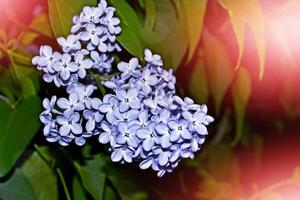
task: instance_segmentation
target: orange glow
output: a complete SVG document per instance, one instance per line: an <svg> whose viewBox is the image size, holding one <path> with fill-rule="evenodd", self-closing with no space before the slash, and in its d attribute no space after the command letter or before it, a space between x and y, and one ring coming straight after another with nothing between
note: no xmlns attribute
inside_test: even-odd
<svg viewBox="0 0 300 200"><path fill-rule="evenodd" d="M270 59L274 59L278 60L279 57L281 63L288 68L290 66L294 66L299 63L299 59L298 59L300 47L300 20L299 22L300 16L300 2L290 1L294 3L288 3L284 6L279 6L266 13L265 22L266 26L265 31L266 29L266 36L268 44L268 50L277 55L276 52L279 53L280 57L276 56L271 56ZM277 5L274 3L274 7Z"/></svg>

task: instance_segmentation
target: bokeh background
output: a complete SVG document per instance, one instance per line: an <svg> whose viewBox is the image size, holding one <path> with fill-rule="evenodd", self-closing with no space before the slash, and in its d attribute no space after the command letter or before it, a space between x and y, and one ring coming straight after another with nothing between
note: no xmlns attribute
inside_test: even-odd
<svg viewBox="0 0 300 200"><path fill-rule="evenodd" d="M55 89L40 81L40 75L31 64L31 58L37 54L40 45L47 44L57 47L55 37L67 35L70 29L72 16L79 13L83 5L97 5L97 0L1 0L0 5L0 199L66 199L68 193L71 199L139 199L236 200L300 200L300 35L300 0L294 0L109 0L110 5L115 6L123 28L127 32L119 37L119 42L127 52L121 57L129 59L131 55L142 58L143 49L147 47L162 55L166 67L175 69L178 85L182 95L190 96L198 102L208 104L209 114L215 117L215 122L210 126L209 135L205 144L194 160L185 160L173 173L160 178L150 171L142 171L134 164L126 166L111 163L105 148L93 141L83 148L72 146L65 148L45 143L38 118L41 108L41 99L55 93Z"/></svg>

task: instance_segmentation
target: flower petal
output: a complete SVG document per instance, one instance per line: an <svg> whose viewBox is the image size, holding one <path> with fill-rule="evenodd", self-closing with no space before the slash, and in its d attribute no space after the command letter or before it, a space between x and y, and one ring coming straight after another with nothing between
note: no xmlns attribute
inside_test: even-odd
<svg viewBox="0 0 300 200"><path fill-rule="evenodd" d="M111 159L113 162L117 162L121 161L123 157L121 149L116 149L118 150L113 151L111 155Z"/></svg>

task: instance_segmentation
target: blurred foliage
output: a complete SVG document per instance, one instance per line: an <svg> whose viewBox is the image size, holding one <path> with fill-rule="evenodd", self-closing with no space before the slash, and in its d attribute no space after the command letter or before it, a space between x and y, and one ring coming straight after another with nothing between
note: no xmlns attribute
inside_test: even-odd
<svg viewBox="0 0 300 200"><path fill-rule="evenodd" d="M259 165L264 143L263 137L252 132L252 119L259 117L257 113L262 108L255 105L257 96L271 95L263 104L265 111L269 107L279 107L279 117L273 117L272 111L267 117L282 131L285 119L297 120L300 116L299 70L299 44L291 40L292 37L284 25L286 21L278 23L277 18L290 12L299 11L300 3L296 0L284 0L276 6L257 0L148 0L108 0L109 4L115 7L122 24L122 34L117 38L119 42L128 53L143 60L143 49L148 48L162 55L166 67L175 69L179 83L186 93L192 97L199 103L209 104L210 112L216 119L215 125L210 132L209 141L197 159L185 161L183 166L170 176L175 178L175 183L180 182L182 193L187 193L192 199L206 199L223 200L266 199L279 200L284 198L277 189L286 185L300 186L300 171L298 166L291 177L261 190L253 190L251 195L245 194L242 188L240 169L235 149L239 143L254 152L255 162L253 167ZM50 43L56 47L55 37L68 35L72 22L72 16L78 13L84 5L97 5L97 0L43 0L17 1L1 0L0 27L0 199L102 199L106 200L115 199L132 200L149 199L180 199L181 195L164 193L156 184L158 180L154 175L141 172L135 165L121 166L112 163L104 148L92 141L83 149L72 147L63 149L55 145L49 145L44 141L38 118L41 108L41 99L53 91L39 81L40 75L31 64L31 58L37 54L40 45ZM190 193L186 187L185 177L192 170L197 180L196 189ZM272 94L268 87L275 88L276 92Z"/></svg>

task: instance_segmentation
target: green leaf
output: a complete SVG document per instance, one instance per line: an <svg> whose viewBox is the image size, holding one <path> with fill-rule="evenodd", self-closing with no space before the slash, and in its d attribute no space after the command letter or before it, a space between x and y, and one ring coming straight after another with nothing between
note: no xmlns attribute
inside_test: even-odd
<svg viewBox="0 0 300 200"><path fill-rule="evenodd" d="M111 187L107 186L105 187L104 196L104 200L118 200L118 197L116 193L115 193Z"/></svg>
<svg viewBox="0 0 300 200"><path fill-rule="evenodd" d="M155 4L154 0L146 0L145 3L145 14L146 12L145 22L144 26L146 30L153 30L155 24L156 12L155 8Z"/></svg>
<svg viewBox="0 0 300 200"><path fill-rule="evenodd" d="M187 22L187 26L189 41L189 52L187 60L187 62L191 60L194 54L201 36L203 25L204 16L206 11L207 0L193 0L185 1L187 0L182 0L184 8L184 10L186 14Z"/></svg>
<svg viewBox="0 0 300 200"><path fill-rule="evenodd" d="M12 108L4 102L0 100L0 125L1 129L0 136L0 177L1 177L8 173L33 137L39 128L40 127L40 123L38 119L38 116L41 110L41 102L38 96L32 96L32 97L22 100L16 108Z"/></svg>
<svg viewBox="0 0 300 200"><path fill-rule="evenodd" d="M158 53L163 57L164 63L166 67L171 67L176 70L178 66L182 63L183 58L186 52L188 45L187 27L185 14L181 12L177 13L175 8L173 4L170 0L155 0L156 10L156 21L153 32L152 37L144 37L143 39L146 47L151 49L154 53ZM151 34L145 34L148 36Z"/></svg>
<svg viewBox="0 0 300 200"><path fill-rule="evenodd" d="M18 89L17 85L14 82L11 76L10 71L6 69L0 77L0 92L6 96L9 100L9 102L11 105L15 102L16 98L17 97L19 92Z"/></svg>
<svg viewBox="0 0 300 200"><path fill-rule="evenodd" d="M236 68L240 66L241 61L244 51L245 36L246 28L246 24L249 27L255 39L257 48L260 66L260 70L259 77L262 78L264 73L265 63L265 57L266 45L264 35L264 19L262 7L260 0L251 0L247 1L233 0L219 0L223 7L227 9L230 17L234 32L236 36L239 49L239 54L237 63Z"/></svg>
<svg viewBox="0 0 300 200"><path fill-rule="evenodd" d="M121 34L117 37L117 39L120 43L128 52L142 60L143 58L143 45L141 40L140 39L140 32L142 28L142 26L140 23L138 16L130 5L124 0L109 0L109 2L112 6L116 8L116 12L117 16L121 19L121 24L122 30Z"/></svg>
<svg viewBox="0 0 300 200"><path fill-rule="evenodd" d="M198 102L202 103L206 103L208 99L209 93L208 86L208 82L205 69L205 65L204 60L203 60L199 58L195 64L195 65L191 73L190 82L189 80L188 88L189 94L191 94L194 99Z"/></svg>
<svg viewBox="0 0 300 200"><path fill-rule="evenodd" d="M34 96L37 94L38 89L34 84L34 79L37 79L37 75L35 70L32 68L22 66L15 63L13 63L12 66L13 69L12 69L16 75L16 77L18 80L19 85L20 85L23 97L25 98L29 97Z"/></svg>
<svg viewBox="0 0 300 200"><path fill-rule="evenodd" d="M22 167L22 169L21 169L23 173L30 183L32 188L33 188L35 195L37 199L49 200L53 200L58 198L57 181L57 179L52 170L44 160L35 152L25 163Z"/></svg>
<svg viewBox="0 0 300 200"><path fill-rule="evenodd" d="M215 109L218 115L219 114L221 105L225 94L231 83L233 79L234 70L230 58L228 51L224 45L213 35L206 29L204 29L203 35L204 47L204 51L207 67L208 76L210 91L215 102Z"/></svg>
<svg viewBox="0 0 300 200"><path fill-rule="evenodd" d="M76 200L86 200L87 198L85 194L85 192L80 182L78 177L76 175L73 179L73 199Z"/></svg>
<svg viewBox="0 0 300 200"><path fill-rule="evenodd" d="M245 68L241 67L240 67L237 73L237 77L233 85L232 92L233 103L235 111L236 121L236 132L234 140L232 141L232 145L234 145L238 143L241 138L243 130L244 124L244 117L246 109L251 93L251 78L249 73Z"/></svg>
<svg viewBox="0 0 300 200"><path fill-rule="evenodd" d="M140 7L144 8L145 7L145 3L144 0L138 0L138 5L139 3Z"/></svg>
<svg viewBox="0 0 300 200"><path fill-rule="evenodd" d="M72 24L72 20L73 16L78 15L84 6L89 6L87 5L96 6L97 2L96 0L48 0L49 14L50 21L53 32L56 37L69 35Z"/></svg>
<svg viewBox="0 0 300 200"><path fill-rule="evenodd" d="M121 19L121 27L123 28L124 25L126 25L130 27L135 31L139 31L142 27L141 22L140 24L139 18L135 11L126 1L127 0L108 0L109 4L116 8L116 12L117 16Z"/></svg>
<svg viewBox="0 0 300 200"><path fill-rule="evenodd" d="M87 162L85 166L81 166L77 163L75 163L75 166L77 171L80 176L83 185L86 190L92 195L95 200L101 200L103 199L105 183L105 179L106 177L103 171L103 168L105 164L105 161L103 157L98 156L93 160L91 160Z"/></svg>
<svg viewBox="0 0 300 200"><path fill-rule="evenodd" d="M134 56L137 56L141 61L143 58L143 46L141 41L139 39L136 30L132 29L131 26L123 25L122 26L122 30L121 34L117 37L117 39L124 48L130 53Z"/></svg>
<svg viewBox="0 0 300 200"><path fill-rule="evenodd" d="M29 183L26 178L20 170L16 170L12 177L5 182L4 183L0 183L0 199L7 200L35 200L36 198L32 189Z"/></svg>
<svg viewBox="0 0 300 200"><path fill-rule="evenodd" d="M120 196L122 200L144 200L148 199L148 195L146 191L146 186L140 181L141 177L138 173L139 172L131 171L128 169L124 169L124 167L123 166L117 167L112 167L109 165L106 166L107 175L108 179L109 179Z"/></svg>

